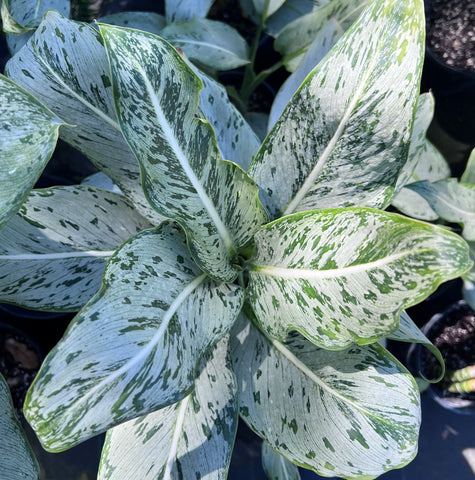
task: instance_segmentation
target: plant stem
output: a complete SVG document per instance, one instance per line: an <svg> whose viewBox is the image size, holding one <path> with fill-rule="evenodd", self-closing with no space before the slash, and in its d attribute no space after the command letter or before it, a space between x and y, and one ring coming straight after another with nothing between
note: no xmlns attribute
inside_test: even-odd
<svg viewBox="0 0 475 480"><path fill-rule="evenodd" d="M265 79L284 65L283 59L281 59L273 65L267 69L263 70L256 75L254 77L247 87L245 92L242 88L241 95L246 97L248 101L249 98L255 90Z"/></svg>
<svg viewBox="0 0 475 480"><path fill-rule="evenodd" d="M249 85L254 81L256 75L255 72L255 61L260 40L264 26L265 20L267 16L268 6L270 0L266 0L260 20L254 38L251 48L250 53L250 63L246 66L244 76L243 82L241 87L240 96L242 101L246 104L248 103L252 90L249 89Z"/></svg>

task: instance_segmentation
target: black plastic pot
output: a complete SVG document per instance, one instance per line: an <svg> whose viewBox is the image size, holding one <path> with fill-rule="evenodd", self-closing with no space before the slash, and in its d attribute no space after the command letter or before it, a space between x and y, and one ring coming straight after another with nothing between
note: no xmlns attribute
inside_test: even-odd
<svg viewBox="0 0 475 480"><path fill-rule="evenodd" d="M475 415L475 393L469 394L452 394L445 390L443 381L430 385L428 390L432 397L439 405L456 413L468 415ZM444 327L450 325L454 325L454 322L465 316L474 314L465 301L461 300L450 307L444 312L434 315L428 323L422 327L422 331L431 342L438 337ZM419 372L425 377L429 379L433 378L441 372L433 368L430 358L432 354L424 347L417 345L415 348L415 357L414 361L417 366L417 372ZM440 349L443 356L445 355L441 345ZM475 338L475 329L472 336ZM465 341L460 338L460 342Z"/></svg>
<svg viewBox="0 0 475 480"><path fill-rule="evenodd" d="M435 98L435 117L442 128L457 140L475 147L475 72L449 66L436 56L430 48L426 48L426 53L421 91L432 91Z"/></svg>
<svg viewBox="0 0 475 480"><path fill-rule="evenodd" d="M431 6L431 0L425 0L428 38L426 46L426 54L421 87L422 91L432 91L435 98L435 117L440 126L455 139L471 146L475 146L475 70L449 65L431 47L431 39L429 34L432 26L438 21L437 12ZM468 42L462 40L458 43L468 49L474 39Z"/></svg>

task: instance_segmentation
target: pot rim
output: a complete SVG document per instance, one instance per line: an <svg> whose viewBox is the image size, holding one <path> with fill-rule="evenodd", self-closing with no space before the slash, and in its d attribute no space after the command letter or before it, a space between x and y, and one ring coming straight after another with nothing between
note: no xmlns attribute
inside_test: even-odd
<svg viewBox="0 0 475 480"><path fill-rule="evenodd" d="M428 389L431 396L437 403L443 407L459 414L470 415L475 415L475 400L465 399L455 395L450 395L442 396L441 394L442 388L437 386L441 384L430 383ZM468 304L463 299L454 303L443 312L435 314L421 329L425 336L431 341L429 333L444 317L451 309L464 307L468 307ZM424 374L423 363L423 353L425 349L424 345L418 344L416 361L418 370L420 374Z"/></svg>

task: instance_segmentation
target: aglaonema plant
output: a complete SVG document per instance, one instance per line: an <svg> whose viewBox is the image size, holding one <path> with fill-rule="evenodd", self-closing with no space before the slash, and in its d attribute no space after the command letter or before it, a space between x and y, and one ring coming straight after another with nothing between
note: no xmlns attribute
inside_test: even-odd
<svg viewBox="0 0 475 480"><path fill-rule="evenodd" d="M81 151L121 189L121 194L89 186L60 187L22 192L6 209L0 239L0 300L33 308L56 311L79 311L62 339L47 357L26 398L24 413L46 450L62 451L107 430L99 473L99 479L227 478L239 415L263 440L264 466L269 475L299 474L294 464L327 476L369 479L408 463L416 454L420 415L419 393L414 378L377 340L387 337L425 342L403 310L427 297L440 283L468 271L471 265L466 242L446 229L383 211L390 204L400 173L408 159L423 56L423 6L420 0L374 0L294 93L262 144L226 97L224 88L193 66L167 41L148 32L99 23L96 27L48 12L28 43L9 61L0 91L9 107L2 107L3 149L12 163L35 165L25 170L34 178L48 159L58 134Z"/></svg>

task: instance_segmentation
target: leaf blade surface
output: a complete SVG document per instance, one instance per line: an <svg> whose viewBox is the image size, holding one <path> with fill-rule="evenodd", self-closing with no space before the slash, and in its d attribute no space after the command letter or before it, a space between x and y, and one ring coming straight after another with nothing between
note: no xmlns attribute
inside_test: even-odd
<svg viewBox="0 0 475 480"><path fill-rule="evenodd" d="M283 342L272 340L260 333L251 323L242 322L236 327L237 337L234 353L242 419L275 450L296 464L324 476L371 479L393 468L399 468L412 460L417 451L418 432L420 424L420 402L418 388L409 372L378 344L356 347L340 352L336 352L320 349L296 333Z"/></svg>
<svg viewBox="0 0 475 480"><path fill-rule="evenodd" d="M406 307L417 303L433 292L441 282L458 276L468 269L471 263L467 246L460 237L443 229L382 211L360 208L325 210L296 214L276 221L262 228L256 235L256 252L250 263L249 300L261 327L276 339L284 340L291 329L295 329L322 348L341 349L355 343L371 343L385 336L398 328L400 312Z"/></svg>
<svg viewBox="0 0 475 480"><path fill-rule="evenodd" d="M4 480L40 480L40 475L39 468L36 460L27 441L26 437L15 414L8 385L0 373L0 436L2 439L0 463L0 477Z"/></svg>
<svg viewBox="0 0 475 480"><path fill-rule="evenodd" d="M1 133L0 156L0 228L16 213L39 177L54 151L58 137L59 128L64 122L58 118L32 95L3 75L0 75L0 129Z"/></svg>
<svg viewBox="0 0 475 480"><path fill-rule="evenodd" d="M162 36L173 45L182 49L188 58L210 68L218 70L229 70L241 67L249 63L249 48L244 38L232 27L224 23L207 19L194 18L193 20L186 22L173 23L164 28L160 34Z"/></svg>
<svg viewBox="0 0 475 480"><path fill-rule="evenodd" d="M401 168L406 161L414 114L419 91L418 87L423 57L423 5L419 0L391 1L374 0L370 3L356 23L350 28L325 58L306 79L290 102L264 142L249 171L261 189L261 200L273 219L296 212L321 208L357 206L368 206L376 208L387 206Z"/></svg>
<svg viewBox="0 0 475 480"><path fill-rule="evenodd" d="M103 270L107 260L119 245L140 231L153 226L141 216L123 196L94 188L81 186L33 190L21 208L0 233L0 301L14 304L35 310L62 311L78 311L100 289Z"/></svg>
<svg viewBox="0 0 475 480"><path fill-rule="evenodd" d="M220 480L226 478L236 431L238 413L236 392L238 387L227 357L227 339L225 338L211 351L206 354L200 368L201 372L195 381L193 392L175 404L113 428L108 432L101 460L99 480L107 480L133 478L144 480L176 478Z"/></svg>
<svg viewBox="0 0 475 480"><path fill-rule="evenodd" d="M196 117L201 83L173 47L160 38L147 33L107 26L100 26L110 58L118 115L122 130L142 168L144 190L151 205L162 214L179 222L187 233L192 254L201 268L214 278L223 281L232 281L238 275L234 262L238 251L250 242L254 233L265 220L266 214L257 197L257 188L251 178L237 165L220 159L214 131L208 122Z"/></svg>
<svg viewBox="0 0 475 480"><path fill-rule="evenodd" d="M209 279L196 266L190 257L183 232L175 224L166 222L155 229L141 232L123 245L109 261L105 270L102 289L76 316L63 339L47 357L27 396L25 414L45 447L52 451L60 451L76 444L115 425L179 401L191 391L195 377L197 364L204 353L227 333L242 306L243 292L239 286L219 284ZM53 371L55 376L55 382L48 381Z"/></svg>
<svg viewBox="0 0 475 480"><path fill-rule="evenodd" d="M40 26L22 51L9 60L6 66L6 75L29 91L63 120L74 127L60 129L60 137L87 156L95 166L108 175L127 197L131 199L142 214L156 225L163 219L150 206L145 198L140 181L140 168L133 154L122 136L117 120L113 100L108 60L100 35L91 25L66 19L57 12L49 11L45 16Z"/></svg>

